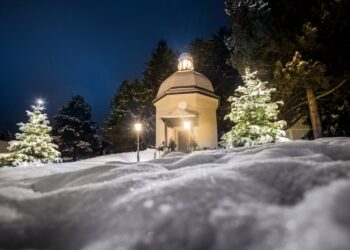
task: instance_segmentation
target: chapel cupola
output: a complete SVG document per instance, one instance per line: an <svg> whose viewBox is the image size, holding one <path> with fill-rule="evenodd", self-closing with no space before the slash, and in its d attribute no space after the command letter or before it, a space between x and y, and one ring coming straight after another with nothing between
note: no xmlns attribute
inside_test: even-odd
<svg viewBox="0 0 350 250"><path fill-rule="evenodd" d="M178 70L181 71L191 70L192 72L194 69L193 60L192 56L188 53L182 53L179 58L178 61Z"/></svg>

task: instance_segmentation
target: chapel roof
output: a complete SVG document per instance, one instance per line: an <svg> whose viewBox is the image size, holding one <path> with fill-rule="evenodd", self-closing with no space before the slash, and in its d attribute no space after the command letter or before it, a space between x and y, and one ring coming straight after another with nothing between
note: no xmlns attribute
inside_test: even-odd
<svg viewBox="0 0 350 250"><path fill-rule="evenodd" d="M153 101L155 102L167 95L172 94L177 94L197 92L206 95L216 98L218 98L214 93L213 87L210 81L207 77L202 74L195 71L194 70L192 57L187 53L183 53L179 58L179 70L174 73L165 80L161 85L159 89L155 100Z"/></svg>

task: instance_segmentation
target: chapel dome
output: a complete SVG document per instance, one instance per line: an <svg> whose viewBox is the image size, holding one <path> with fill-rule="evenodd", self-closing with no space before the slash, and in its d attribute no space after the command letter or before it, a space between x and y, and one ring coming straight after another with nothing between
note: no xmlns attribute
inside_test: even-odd
<svg viewBox="0 0 350 250"><path fill-rule="evenodd" d="M187 53L182 53L179 58L178 71L174 73L165 80L161 85L158 91L157 96L155 101L159 100L164 96L168 94L177 94L194 92L198 92L217 98L217 96L215 96L213 87L210 81L207 77L200 73L194 71L193 63L193 59L191 55Z"/></svg>

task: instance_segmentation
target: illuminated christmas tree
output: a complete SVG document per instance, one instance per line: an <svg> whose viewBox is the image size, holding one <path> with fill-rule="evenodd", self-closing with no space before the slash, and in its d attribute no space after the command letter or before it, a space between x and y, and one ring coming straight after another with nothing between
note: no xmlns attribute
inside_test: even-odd
<svg viewBox="0 0 350 250"><path fill-rule="evenodd" d="M278 122L277 117L279 110L279 105L284 104L281 102L271 102L271 93L275 91L275 88L269 88L266 86L267 82L263 82L257 78L257 72L250 73L247 69L246 74L243 78L244 82L244 86L239 86L235 92L235 96L228 97L231 104L231 112L224 118L231 120L234 124L232 130L223 135L221 144L227 148L243 146L249 146L287 140L285 137L285 133L282 129L286 124L286 122L281 120Z"/></svg>
<svg viewBox="0 0 350 250"><path fill-rule="evenodd" d="M10 143L9 149L11 153L9 157L9 161L12 162L12 165L21 165L24 163L40 163L57 162L61 161L60 157L60 153L55 149L59 148L52 142L52 138L50 135L51 128L46 114L43 112L45 108L42 101L40 99L36 104L32 106L32 111L27 111L27 115L29 116L29 121L26 123L19 123L19 130L22 132L16 134L16 140Z"/></svg>

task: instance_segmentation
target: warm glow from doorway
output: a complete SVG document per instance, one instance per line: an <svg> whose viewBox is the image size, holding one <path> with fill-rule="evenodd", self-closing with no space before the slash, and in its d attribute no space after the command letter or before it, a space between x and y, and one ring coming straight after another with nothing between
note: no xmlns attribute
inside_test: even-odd
<svg viewBox="0 0 350 250"><path fill-rule="evenodd" d="M184 128L188 130L191 128L191 122L187 121L184 121L183 124Z"/></svg>

